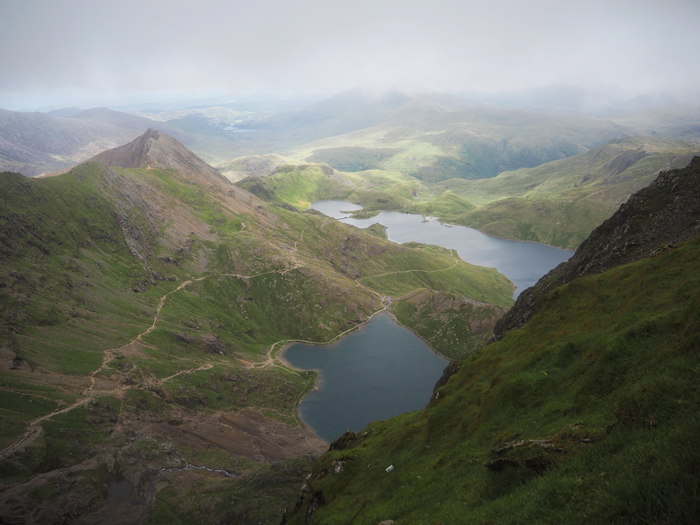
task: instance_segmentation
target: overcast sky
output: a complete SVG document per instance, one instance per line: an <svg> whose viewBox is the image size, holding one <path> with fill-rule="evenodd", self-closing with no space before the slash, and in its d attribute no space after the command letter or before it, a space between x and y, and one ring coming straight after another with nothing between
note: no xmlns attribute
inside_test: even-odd
<svg viewBox="0 0 700 525"><path fill-rule="evenodd" d="M700 30L700 0L517 1L413 0L247 0L0 0L0 107L15 109L29 105L39 106L82 97L92 100L166 92L207 93L331 93L357 86L379 89L430 90L475 92L506 91L553 85L614 89L633 95L661 92L686 93L700 91Z"/></svg>

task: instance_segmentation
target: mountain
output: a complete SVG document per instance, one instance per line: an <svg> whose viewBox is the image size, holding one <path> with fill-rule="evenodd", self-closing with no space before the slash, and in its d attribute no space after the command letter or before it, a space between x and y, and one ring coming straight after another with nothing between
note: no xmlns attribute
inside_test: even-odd
<svg viewBox="0 0 700 525"><path fill-rule="evenodd" d="M33 176L61 170L83 161L104 150L129 142L150 128L170 130L167 125L142 118L102 108L78 112L70 118L61 118L37 112L29 113L8 111L0 109L0 170L12 170L28 176ZM186 138L185 134L179 134L179 138Z"/></svg>
<svg viewBox="0 0 700 525"><path fill-rule="evenodd" d="M104 107L99 107L81 111L70 118L98 122L111 126L115 126L119 128L137 131L142 134L145 129L153 128L167 132L169 135L184 141L188 143L189 137L185 134L180 132L164 123L158 122L151 119L133 115L123 112L117 111Z"/></svg>
<svg viewBox="0 0 700 525"><path fill-rule="evenodd" d="M300 138L307 142L337 135L342 135L392 122L451 112L473 106L466 100L437 93L410 96L398 91L392 91L380 94L366 93L358 89L353 89L300 109L276 114L258 121L253 127L263 132L281 133Z"/></svg>
<svg viewBox="0 0 700 525"><path fill-rule="evenodd" d="M476 105L461 99L439 95L409 96L397 93L380 98L370 98L358 92L351 92L298 111L272 117L257 124L259 132L286 130L289 136L304 144L292 147L288 155L312 162L325 162L338 169L353 171L376 169L400 172L426 182L435 182L453 178L476 179L492 177L504 171L533 166L582 153L611 139L630 135L629 130L610 121L577 115L558 114L519 109Z"/></svg>
<svg viewBox="0 0 700 525"><path fill-rule="evenodd" d="M159 131L149 128L145 133L130 143L101 153L91 158L86 162L98 162L108 166L127 168L141 168L146 166L150 169L157 168L174 170L183 175L194 177L210 182L214 180L221 182L228 180L216 170L204 162L173 137Z"/></svg>
<svg viewBox="0 0 700 525"><path fill-rule="evenodd" d="M317 373L292 370L276 357L281 347L291 339L324 343L361 326L390 303L389 298L396 289L435 310L448 302L453 322L472 326L478 340L484 336L485 317L492 324L512 302L513 284L493 269L478 268L456 260L451 252L435 246L390 244L377 229L358 230L316 213L300 213L287 206L264 202L235 186L162 131L150 130L129 144L107 151L57 177L28 178L16 173L0 173L0 514L7 523L74 521L86 523L164 522L276 522L310 469L311 459L328 447L297 419L297 404L314 386ZM432 327L414 326L427 338Z"/></svg>
<svg viewBox="0 0 700 525"><path fill-rule="evenodd" d="M247 118L237 125L248 130L240 133L226 133L219 119L193 115L168 121L168 125L192 137L191 147L206 160L220 166L236 157L276 153L301 161L324 163L343 171L385 170L427 182L434 182L454 178L475 179L492 177L503 171L533 166L581 153L612 139L630 135L630 130L609 120L575 115L540 112L522 109L479 105L462 98L437 93L407 94L396 91L379 94L351 90L301 108L256 118Z"/></svg>
<svg viewBox="0 0 700 525"><path fill-rule="evenodd" d="M658 107L612 115L608 117L613 121L631 130L636 134L653 136L674 139L689 140L697 142L700 138L700 104L696 103L687 103L664 105Z"/></svg>
<svg viewBox="0 0 700 525"><path fill-rule="evenodd" d="M545 303L552 290L575 279L588 275L599 273L611 268L656 255L677 245L700 235L700 157L695 157L686 168L661 172L651 185L635 194L610 218L593 231L589 237L581 244L572 258L549 272L534 286L524 291L517 300L516 304L495 327L495 338L500 339L510 331L523 325L537 313Z"/></svg>
<svg viewBox="0 0 700 525"><path fill-rule="evenodd" d="M371 523L696 523L700 508L696 490L700 481L700 390L695 376L700 363L700 214L698 197L700 158L695 158L687 168L662 173L652 185L636 193L623 207L584 242L575 256L524 294L531 297L537 292L546 299L521 327L464 359L449 364L426 409L373 423L357 433L348 431L317 461L281 523ZM519 299L513 310L519 311L528 299Z"/></svg>

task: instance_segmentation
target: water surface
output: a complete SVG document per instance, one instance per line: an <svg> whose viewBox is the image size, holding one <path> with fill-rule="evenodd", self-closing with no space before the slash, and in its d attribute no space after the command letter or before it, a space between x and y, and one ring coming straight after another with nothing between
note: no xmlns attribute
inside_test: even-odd
<svg viewBox="0 0 700 525"><path fill-rule="evenodd" d="M358 431L365 427L372 421L392 417L399 414L424 408L430 398L434 384L440 377L447 361L433 352L429 346L407 329L401 326L387 313L380 313L363 327L329 346L294 344L283 351L283 358L294 367L308 370L315 369L320 370L319 381L320 389L307 395L299 407L299 413L304 422L313 428L322 439L331 442L348 429Z"/></svg>
<svg viewBox="0 0 700 525"><path fill-rule="evenodd" d="M372 218L359 220L350 218L341 211L362 209L357 205L342 201L322 201L311 204L311 208L349 224L365 229L375 223L380 223L386 227L389 240L399 243L414 242L437 245L450 249L455 249L461 259L471 264L496 269L510 279L516 285L515 298L523 290L533 285L550 270L571 257L573 252L533 242L519 242L492 237L471 228L445 225L433 218L424 218L419 215L388 211L384 211Z"/></svg>

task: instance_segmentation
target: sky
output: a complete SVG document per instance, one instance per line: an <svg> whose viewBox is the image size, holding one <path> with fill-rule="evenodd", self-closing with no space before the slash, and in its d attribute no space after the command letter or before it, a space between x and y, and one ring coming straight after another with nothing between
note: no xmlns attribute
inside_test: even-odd
<svg viewBox="0 0 700 525"><path fill-rule="evenodd" d="M561 86L618 93L631 97L657 93L700 94L700 75L697 52L700 47L700 0L591 0L575 2L543 0L460 0L343 0L197 0L0 0L0 108L15 109L71 104L87 106L104 101L152 100L167 96L235 96L257 94L331 94L358 86L370 90L438 91L476 93L495 93Z"/></svg>

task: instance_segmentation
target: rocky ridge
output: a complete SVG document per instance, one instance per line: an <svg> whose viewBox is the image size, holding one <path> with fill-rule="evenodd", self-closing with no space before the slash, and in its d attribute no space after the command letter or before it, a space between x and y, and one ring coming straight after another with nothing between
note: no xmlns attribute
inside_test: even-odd
<svg viewBox="0 0 700 525"><path fill-rule="evenodd" d="M586 241L581 244L572 258L556 267L538 281L536 285L522 292L512 309L495 325L493 340L500 340L510 331L521 327L542 308L550 292L560 286L580 277L601 273L609 269L656 255L700 234L700 157L694 157L686 168L661 172L656 180L647 187L632 195L613 216L593 231Z"/></svg>
<svg viewBox="0 0 700 525"><path fill-rule="evenodd" d="M152 168L174 169L182 174L204 179L208 178L219 181L227 182L229 181L216 170L207 164L174 138L150 127L144 134L127 144L101 153L91 158L87 162L100 162L108 166L116 166L126 168L141 168L145 166Z"/></svg>

